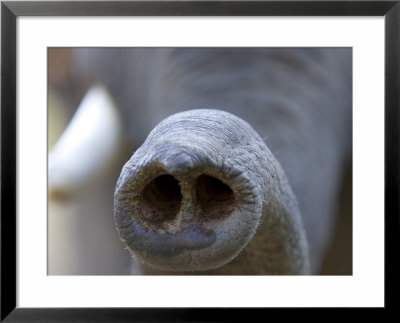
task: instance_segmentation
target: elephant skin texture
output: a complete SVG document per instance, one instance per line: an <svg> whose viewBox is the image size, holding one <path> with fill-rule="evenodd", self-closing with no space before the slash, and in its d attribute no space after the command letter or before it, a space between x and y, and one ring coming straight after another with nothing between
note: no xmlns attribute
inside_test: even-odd
<svg viewBox="0 0 400 323"><path fill-rule="evenodd" d="M72 64L82 85L101 84L109 91L121 114L132 156L122 169L115 191L114 217L120 238L132 253L132 274L318 274L330 244L337 219L337 201L345 168L352 156L352 48L132 48L98 49L75 49Z"/></svg>

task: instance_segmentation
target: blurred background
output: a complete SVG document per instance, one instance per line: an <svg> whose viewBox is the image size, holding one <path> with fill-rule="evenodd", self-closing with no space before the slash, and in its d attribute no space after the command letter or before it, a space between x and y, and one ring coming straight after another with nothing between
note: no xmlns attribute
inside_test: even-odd
<svg viewBox="0 0 400 323"><path fill-rule="evenodd" d="M54 189L54 185L49 185L48 214L48 275L130 275L130 266L131 256L120 240L114 223L113 212L113 196L116 182L123 164L128 160L132 152L122 139L112 161L104 166L102 177L82 188L75 194L61 190ZM85 80L77 77L71 59L74 49L48 49L48 152L54 151L55 146L70 123L88 89L89 85ZM85 157L80 152L72 156L63 156L68 159L67 163L74 164L78 167L82 166L82 161ZM86 140L88 128L79 126L72 130L77 131L76 136L82 140ZM101 142L108 134L100 132L98 140ZM49 182L55 181L49 174Z"/></svg>
<svg viewBox="0 0 400 323"><path fill-rule="evenodd" d="M124 138L126 134L113 129L109 129L93 134L87 134L93 130L88 127L75 126L75 129L80 129L78 133L74 130L76 140L87 140L90 147L93 136L105 147L112 137L118 144L117 149L111 153L113 157L102 164L101 178L94 178L77 192L66 192L57 189L57 185L49 185L48 212L48 275L130 275L131 255L120 240L113 220L113 197L115 185L122 167L136 149ZM49 154L54 153L63 137L77 110L91 109L89 100L83 109L81 103L92 84L90 78L84 79L72 60L77 48L48 48L48 146ZM337 221L334 231L334 236L320 273L322 275L352 275L352 166L350 161L346 169L338 202L339 206ZM85 167L85 156L80 153L71 153L67 156L60 156L60 160L68 158L68 163L78 167ZM116 107L106 111L97 111L96 114L110 113L118 123L118 113ZM49 175L49 182L56 182L56 178ZM66 180L75 181L81 179L71 177ZM90 121L101 124L102 119ZM99 152L89 150L92 155Z"/></svg>

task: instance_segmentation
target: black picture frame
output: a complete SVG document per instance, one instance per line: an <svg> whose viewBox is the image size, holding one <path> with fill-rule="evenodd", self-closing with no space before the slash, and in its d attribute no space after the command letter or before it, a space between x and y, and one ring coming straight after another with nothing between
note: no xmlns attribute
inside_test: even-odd
<svg viewBox="0 0 400 323"><path fill-rule="evenodd" d="M16 290L16 202L16 130L16 19L20 16L211 16L383 16L385 20L385 249L385 309L395 308L395 293L390 293L391 289L396 289L398 282L395 262L398 257L399 235L400 222L399 217L399 163L400 55L400 1L380 1L188 1L97 1L67 2L47 1L43 2L5 1L1 2L1 317L1 321L10 322L46 321L51 322L66 322L109 321L114 322L137 321L234 321L238 320L237 309L172 309L136 308L128 309L106 308L65 308L61 309L39 308L16 308L17 295ZM265 315L263 312L253 315ZM246 311L262 311L252 309Z"/></svg>

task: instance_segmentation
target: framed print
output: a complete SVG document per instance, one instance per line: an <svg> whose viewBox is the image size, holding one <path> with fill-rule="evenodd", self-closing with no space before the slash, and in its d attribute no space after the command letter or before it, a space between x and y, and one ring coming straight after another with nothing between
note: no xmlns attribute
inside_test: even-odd
<svg viewBox="0 0 400 323"><path fill-rule="evenodd" d="M395 276L393 263L398 227L399 13L399 1L150 1L36 2L6 1L2 2L1 177L1 320L8 322L37 320L50 321L235 320L235 308L257 311L268 308L390 308L394 305L388 291Z"/></svg>

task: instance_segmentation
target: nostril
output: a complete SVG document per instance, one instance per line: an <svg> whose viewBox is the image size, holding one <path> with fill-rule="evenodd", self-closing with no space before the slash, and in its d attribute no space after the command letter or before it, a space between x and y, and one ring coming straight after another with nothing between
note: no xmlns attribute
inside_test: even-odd
<svg viewBox="0 0 400 323"><path fill-rule="evenodd" d="M181 207L182 195L178 181L172 175L161 175L152 180L142 191L142 197L143 215L145 219L153 223L159 223L174 219Z"/></svg>
<svg viewBox="0 0 400 323"><path fill-rule="evenodd" d="M230 187L217 178L203 174L197 178L195 186L197 202L200 206L201 211L199 217L199 221L208 221L223 218L229 216L236 206L236 199L234 193Z"/></svg>

